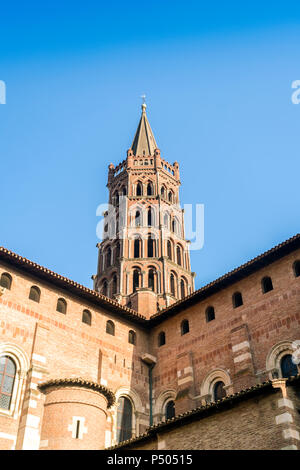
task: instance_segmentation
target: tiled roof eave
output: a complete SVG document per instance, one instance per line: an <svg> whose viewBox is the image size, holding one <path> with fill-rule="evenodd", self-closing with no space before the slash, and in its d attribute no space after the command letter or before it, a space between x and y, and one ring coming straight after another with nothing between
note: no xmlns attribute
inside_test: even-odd
<svg viewBox="0 0 300 470"><path fill-rule="evenodd" d="M208 297L234 283L248 276L258 270L272 263L295 250L300 248L300 234L298 234L293 237L285 241L235 269L197 290L184 298L151 316L149 322L151 327L195 303Z"/></svg>
<svg viewBox="0 0 300 470"><path fill-rule="evenodd" d="M217 412L230 408L241 401L249 399L255 396L266 392L271 393L275 393L279 392L279 388L274 388L271 381L267 381L228 396L222 399L204 406L199 407L182 414L178 415L171 419L157 424L148 428L144 434L123 442L114 446L109 448L110 451L119 448L125 448L138 442L148 440L154 437L157 433L173 427L179 426L192 421L203 418ZM300 375L298 375L288 379L286 383L289 385L296 382L300 383Z"/></svg>
<svg viewBox="0 0 300 470"><path fill-rule="evenodd" d="M3 247L0 247L0 257L3 261L13 265L18 268L20 268L32 275L38 277L42 280L56 285L60 288L65 289L74 294L90 301L100 306L125 318L138 323L142 326L146 326L147 322L146 317L125 306L121 306L118 302L107 297L74 281L69 279L54 272L25 258L20 256L13 252Z"/></svg>

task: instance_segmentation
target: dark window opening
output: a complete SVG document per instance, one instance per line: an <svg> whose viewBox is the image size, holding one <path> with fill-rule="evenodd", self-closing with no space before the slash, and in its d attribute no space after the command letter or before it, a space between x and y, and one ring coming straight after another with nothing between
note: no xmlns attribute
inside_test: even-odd
<svg viewBox="0 0 300 470"><path fill-rule="evenodd" d="M235 292L237 293L234 293L232 298L233 306L234 308L238 308L238 307L243 305L243 303L242 294L239 292Z"/></svg>
<svg viewBox="0 0 300 470"><path fill-rule="evenodd" d="M300 275L300 261L296 261L294 264L294 273L295 277L299 277Z"/></svg>
<svg viewBox="0 0 300 470"><path fill-rule="evenodd" d="M11 289L12 279L12 278L8 273L4 273L1 275L0 286L9 290Z"/></svg>
<svg viewBox="0 0 300 470"><path fill-rule="evenodd" d="M174 401L170 400L166 405L165 412L166 421L167 420L171 419L175 417L175 405Z"/></svg>
<svg viewBox="0 0 300 470"><path fill-rule="evenodd" d="M30 290L29 297L29 299L35 301L35 302L39 302L40 300L40 289L38 287L34 286L32 286Z"/></svg>
<svg viewBox="0 0 300 470"><path fill-rule="evenodd" d="M82 322L90 326L91 326L92 320L92 316L90 311L85 309L84 311L83 309L82 318Z"/></svg>
<svg viewBox="0 0 300 470"><path fill-rule="evenodd" d="M155 288L155 272L152 268L150 271L149 269L148 280L148 287L152 289L154 292Z"/></svg>
<svg viewBox="0 0 300 470"><path fill-rule="evenodd" d="M151 235L148 239L147 248L148 246L148 257L153 257L154 255L154 241L151 237Z"/></svg>
<svg viewBox="0 0 300 470"><path fill-rule="evenodd" d="M134 242L134 258L139 258L140 256L140 241L139 239L135 239Z"/></svg>
<svg viewBox="0 0 300 470"><path fill-rule="evenodd" d="M183 320L181 324L181 335L183 335L189 333L189 321L187 320Z"/></svg>
<svg viewBox="0 0 300 470"><path fill-rule="evenodd" d="M110 320L108 320L106 324L106 333L114 336L115 334L115 327L114 323Z"/></svg>
<svg viewBox="0 0 300 470"><path fill-rule="evenodd" d="M288 378L292 376L296 376L298 373L298 368L296 364L292 361L292 355L290 354L286 354L288 355L283 356L280 363L282 376L284 378Z"/></svg>
<svg viewBox="0 0 300 470"><path fill-rule="evenodd" d="M213 307L208 307L206 310L206 321L209 322L215 319L215 312Z"/></svg>
<svg viewBox="0 0 300 470"><path fill-rule="evenodd" d="M173 274L171 274L170 279L170 285L171 293L175 298L175 279Z"/></svg>
<svg viewBox="0 0 300 470"><path fill-rule="evenodd" d="M214 392L213 395L214 401L220 400L226 396L226 392L224 388L225 384L221 381L219 381L215 384L214 388Z"/></svg>
<svg viewBox="0 0 300 470"><path fill-rule="evenodd" d="M131 403L129 399L125 397L121 397L118 401L117 414L117 442L119 443L126 440L130 439L132 436L132 407Z"/></svg>
<svg viewBox="0 0 300 470"><path fill-rule="evenodd" d="M262 292L265 293L269 292L269 291L273 290L273 286L272 281L270 277L266 277L262 279Z"/></svg>
<svg viewBox="0 0 300 470"><path fill-rule="evenodd" d="M160 332L158 336L158 345L159 347L165 344L166 342L165 336L165 332Z"/></svg>
<svg viewBox="0 0 300 470"><path fill-rule="evenodd" d="M136 343L136 333L132 330L130 330L128 336L128 342L131 344L135 345Z"/></svg>
<svg viewBox="0 0 300 470"><path fill-rule="evenodd" d="M66 301L62 298L60 298L59 300L58 298L56 310L61 313L66 314L67 306L67 305Z"/></svg>
<svg viewBox="0 0 300 470"><path fill-rule="evenodd" d="M133 291L135 292L136 290L139 286L139 272L138 270L134 270L133 275Z"/></svg>

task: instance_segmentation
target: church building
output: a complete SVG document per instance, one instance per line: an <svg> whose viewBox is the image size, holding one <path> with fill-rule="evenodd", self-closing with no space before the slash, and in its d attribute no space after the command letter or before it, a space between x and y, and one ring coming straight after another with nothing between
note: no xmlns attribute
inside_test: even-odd
<svg viewBox="0 0 300 470"><path fill-rule="evenodd" d="M93 276L93 290L81 285L0 246L0 449L39 449L43 450L84 449L299 449L300 443L300 233L195 291L190 259L189 242L185 237L184 212L180 205L180 174L178 162L168 163L161 154L147 117L144 102L138 127L125 159L116 166L108 166L108 209L104 214L103 241L97 244L98 255L97 272Z"/></svg>

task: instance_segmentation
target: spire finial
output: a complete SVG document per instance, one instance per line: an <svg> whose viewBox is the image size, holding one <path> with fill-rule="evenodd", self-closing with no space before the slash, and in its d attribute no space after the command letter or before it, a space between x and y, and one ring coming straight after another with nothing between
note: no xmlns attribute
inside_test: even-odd
<svg viewBox="0 0 300 470"><path fill-rule="evenodd" d="M142 109L142 112L145 112L146 110L147 104L146 106L145 98L146 100L146 96L144 93L142 96L141 94L141 98L143 99L142 107L141 105Z"/></svg>

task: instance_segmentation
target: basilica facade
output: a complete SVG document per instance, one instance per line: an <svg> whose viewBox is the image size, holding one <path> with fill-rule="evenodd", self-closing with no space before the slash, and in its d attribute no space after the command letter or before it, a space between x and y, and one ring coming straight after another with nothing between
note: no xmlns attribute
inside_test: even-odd
<svg viewBox="0 0 300 470"><path fill-rule="evenodd" d="M300 414L299 374L300 312L300 234L296 235L198 290L194 289L194 274L191 270L189 242L185 237L183 211L180 206L180 175L178 162L171 164L162 157L147 117L144 103L140 122L125 160L108 168L109 209L104 213L103 241L97 245L98 260L93 289L85 287L2 247L0 253L0 449L87 449L122 448L141 449L220 448L295 449L299 448ZM224 433L216 440L216 431L221 425Z"/></svg>

